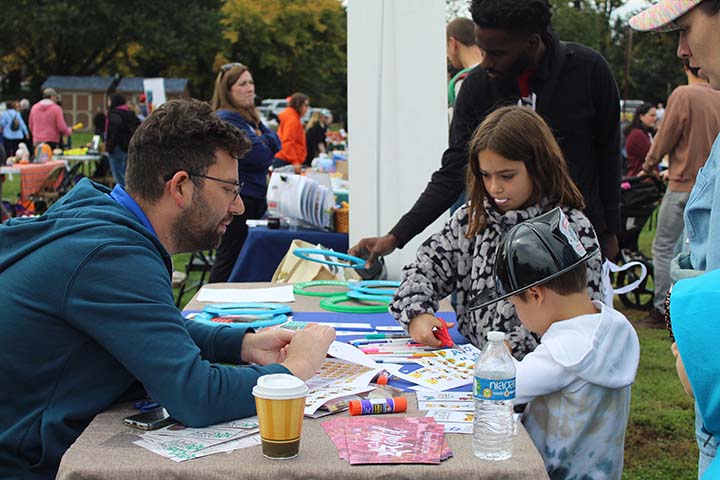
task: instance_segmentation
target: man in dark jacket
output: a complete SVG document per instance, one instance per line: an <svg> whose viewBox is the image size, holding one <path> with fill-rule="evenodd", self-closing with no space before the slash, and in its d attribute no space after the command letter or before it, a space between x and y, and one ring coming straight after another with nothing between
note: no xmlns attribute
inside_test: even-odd
<svg viewBox="0 0 720 480"><path fill-rule="evenodd" d="M612 259L618 251L616 234L620 227L619 186L621 173L619 115L619 93L610 67L601 55L589 48L578 44L560 42L550 28L551 6L547 0L472 0L471 11L476 27L477 42L485 54L481 66L468 75L458 96L450 131L449 146L443 155L441 168L434 172L426 188L414 205L384 237L364 238L349 251L356 254L365 249L369 250L368 264L404 245L428 226L452 205L464 188L465 171L468 163L467 144L472 134L488 113L501 105L522 104L532 107L548 122L562 149L574 180L585 198L586 210L599 238L604 255Z"/></svg>
<svg viewBox="0 0 720 480"><path fill-rule="evenodd" d="M111 170L115 183L122 186L125 186L125 177L126 163L130 139L140 122L133 110L128 107L125 97L120 94L113 94L110 98L110 108L108 114L108 122L106 134L106 151L109 157Z"/></svg>

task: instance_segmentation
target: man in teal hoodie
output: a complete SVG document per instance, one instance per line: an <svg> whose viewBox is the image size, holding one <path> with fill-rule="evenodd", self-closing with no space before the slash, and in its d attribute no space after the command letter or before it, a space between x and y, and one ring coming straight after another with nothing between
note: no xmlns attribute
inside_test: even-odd
<svg viewBox="0 0 720 480"><path fill-rule="evenodd" d="M63 453L95 416L132 391L137 382L179 422L195 428L255 414L251 390L259 376L274 373L291 373L306 381L320 367L335 332L326 326L295 333L279 329L257 333L227 326L212 327L185 320L173 304L171 254L216 247L233 216L244 212L237 181L237 159L246 153L250 144L240 131L216 117L207 103L177 99L160 106L137 130L130 143L127 170L127 187L111 190L85 179L40 218L13 220L0 227L0 424L0 478L54 478ZM218 363L251 364L239 368Z"/></svg>

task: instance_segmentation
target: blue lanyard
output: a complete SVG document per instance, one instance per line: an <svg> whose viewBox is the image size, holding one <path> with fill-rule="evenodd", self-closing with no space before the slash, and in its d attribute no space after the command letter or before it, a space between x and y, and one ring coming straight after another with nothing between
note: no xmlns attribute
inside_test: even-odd
<svg viewBox="0 0 720 480"><path fill-rule="evenodd" d="M116 185L110 194L111 197L119 204L123 206L133 213L140 222L144 226L157 238L157 235L150 221L141 208L125 189L120 185Z"/></svg>

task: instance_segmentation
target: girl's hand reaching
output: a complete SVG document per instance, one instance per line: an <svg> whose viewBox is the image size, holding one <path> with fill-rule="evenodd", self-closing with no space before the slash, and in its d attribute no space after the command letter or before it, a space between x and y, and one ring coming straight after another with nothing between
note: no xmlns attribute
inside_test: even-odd
<svg viewBox="0 0 720 480"><path fill-rule="evenodd" d="M426 313L422 313L413 318L409 325L409 332L414 341L435 348L441 348L442 344L441 340L435 336L435 329L440 330L443 326L443 322L434 316L434 315ZM448 328L454 324L447 324Z"/></svg>

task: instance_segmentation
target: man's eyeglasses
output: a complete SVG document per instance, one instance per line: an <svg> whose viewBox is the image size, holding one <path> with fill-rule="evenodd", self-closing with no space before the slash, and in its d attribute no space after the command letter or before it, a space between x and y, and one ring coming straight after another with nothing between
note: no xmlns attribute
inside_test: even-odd
<svg viewBox="0 0 720 480"><path fill-rule="evenodd" d="M233 193L232 199L230 203L234 203L240 194L244 185L243 181L238 183L225 180L210 176L198 174L191 172L187 171L188 176L207 179L234 186L235 188L231 189L223 187L226 191ZM172 175L165 177L164 181L168 181L172 179Z"/></svg>

